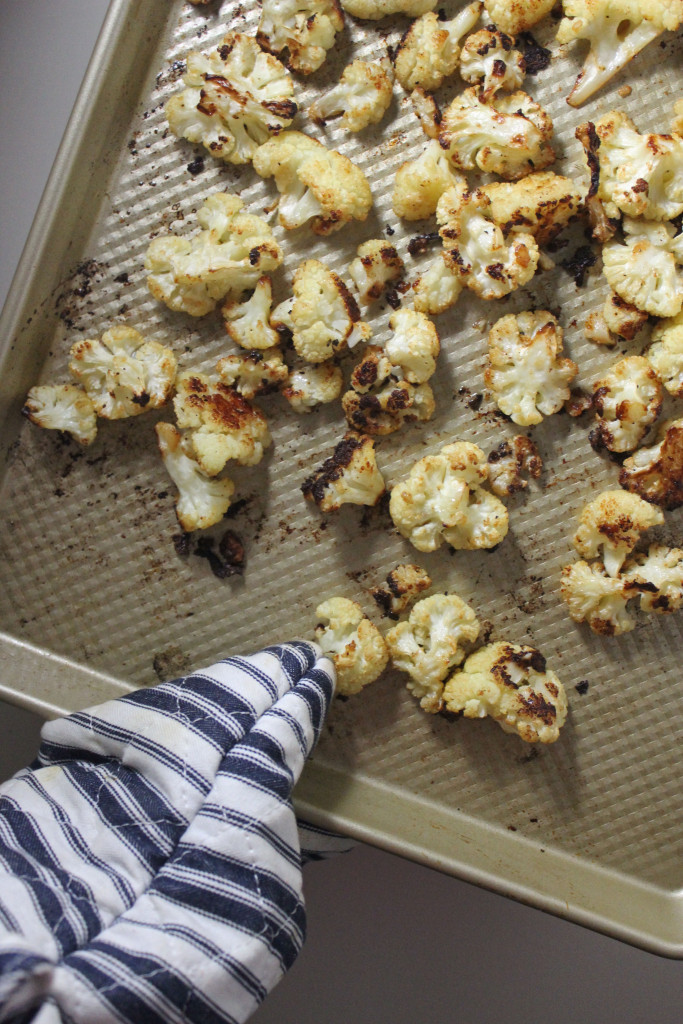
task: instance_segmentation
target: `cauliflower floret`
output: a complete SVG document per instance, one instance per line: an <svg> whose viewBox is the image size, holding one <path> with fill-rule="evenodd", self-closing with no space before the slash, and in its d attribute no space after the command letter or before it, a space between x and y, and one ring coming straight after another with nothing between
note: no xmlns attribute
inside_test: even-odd
<svg viewBox="0 0 683 1024"><path fill-rule="evenodd" d="M406 609L422 592L431 586L432 580L424 569L417 564L401 563L388 573L385 580L385 585L372 588L370 592L376 603L384 615L391 619L398 619L400 613Z"/></svg>
<svg viewBox="0 0 683 1024"><path fill-rule="evenodd" d="M452 185L465 184L464 178L453 167L437 139L430 139L421 155L416 158L401 165L396 172L392 196L392 209L397 216L410 221L425 219L431 216L436 210L439 199Z"/></svg>
<svg viewBox="0 0 683 1024"><path fill-rule="evenodd" d="M591 194L594 198L592 213L600 226L605 217L618 220L621 213L634 217L641 216L651 220L669 220L683 212L683 188L680 171L683 161L683 138L676 135L640 134L631 119L621 111L611 111L594 123L589 122L578 127L575 134L583 146L591 177ZM607 234L614 232L607 226Z"/></svg>
<svg viewBox="0 0 683 1024"><path fill-rule="evenodd" d="M243 201L236 196L216 192L205 200L196 217L203 230L190 239L170 234L153 239L145 255L145 268L150 272L146 282L153 296L174 311L183 311L197 317L205 315L214 309L219 301L229 296L237 296L255 285L263 274L274 270L282 263L283 254L267 223L258 216L242 213Z"/></svg>
<svg viewBox="0 0 683 1024"><path fill-rule="evenodd" d="M359 393L353 389L348 390L342 397L342 407L349 426L365 433L377 436L384 436L398 431L405 423L424 422L432 418L435 410L435 404L432 390L428 383L413 385L406 381L390 377L381 389L373 393Z"/></svg>
<svg viewBox="0 0 683 1024"><path fill-rule="evenodd" d="M282 389L282 393L294 411L303 414L308 413L321 404L332 402L340 396L343 383L343 375L341 370L332 360L314 365L303 363L290 371L286 384Z"/></svg>
<svg viewBox="0 0 683 1024"><path fill-rule="evenodd" d="M661 525L665 519L661 511L638 496L622 490L607 490L585 506L581 512L579 526L571 541L582 559L593 559L599 557L601 550L605 570L609 576L617 576L627 556L635 546L641 533L655 525Z"/></svg>
<svg viewBox="0 0 683 1024"><path fill-rule="evenodd" d="M597 425L590 435L591 443L595 449L603 448L619 453L631 451L637 446L661 411L663 396L662 389L657 377L644 356L631 356L617 362L603 377L594 383L593 400L596 415Z"/></svg>
<svg viewBox="0 0 683 1024"><path fill-rule="evenodd" d="M335 511L343 504L375 506L386 490L384 480L377 465L374 444L370 437L348 431L336 446L332 455L300 486L304 497L313 502L324 512Z"/></svg>
<svg viewBox="0 0 683 1024"><path fill-rule="evenodd" d="M650 365L667 390L675 397L683 398L683 311L677 317L662 321L653 331L650 344L645 353Z"/></svg>
<svg viewBox="0 0 683 1024"><path fill-rule="evenodd" d="M389 512L400 534L409 540L419 551L435 551L444 541L455 549L492 548L503 540L508 530L508 514L503 502L482 487L490 475L484 452L476 445L466 442L456 442L444 447L439 453L422 458L413 465L407 478L396 485L391 492Z"/></svg>
<svg viewBox="0 0 683 1024"><path fill-rule="evenodd" d="M341 0L344 10L353 17L365 20L378 20L387 16L400 14L412 17L418 17L435 7L436 0Z"/></svg>
<svg viewBox="0 0 683 1024"><path fill-rule="evenodd" d="M194 456L202 471L209 476L214 476L221 472L228 460L234 460L243 465L255 465L263 459L264 449L272 443L264 414L247 401L233 387L199 373L187 372L178 376L174 406L179 428L189 430L189 440Z"/></svg>
<svg viewBox="0 0 683 1024"><path fill-rule="evenodd" d="M632 340L648 319L648 314L638 309L615 294L611 292L601 309L588 315L585 325L584 332L588 339L598 344L614 345L613 333L626 340Z"/></svg>
<svg viewBox="0 0 683 1024"><path fill-rule="evenodd" d="M450 20L440 19L434 11L429 11L412 23L399 42L395 52L394 63L397 80L408 91L418 86L430 91L437 89L446 77L451 76L457 68L460 51L459 41L477 24L483 5L480 1L465 6Z"/></svg>
<svg viewBox="0 0 683 1024"><path fill-rule="evenodd" d="M413 284L414 296L414 307L417 311L434 315L440 314L454 305L463 289L463 279L459 273L447 266L444 252L440 252L436 259L428 268Z"/></svg>
<svg viewBox="0 0 683 1024"><path fill-rule="evenodd" d="M481 101L478 89L469 88L455 98L443 113L438 135L439 142L455 166L465 170L479 170L498 174L506 180L516 180L533 171L541 170L555 161L556 156L551 144L553 126L549 117L538 104L522 91L495 96L487 104Z"/></svg>
<svg viewBox="0 0 683 1024"><path fill-rule="evenodd" d="M451 669L462 662L465 656L461 644L474 642L479 634L480 625L472 608L456 595L437 594L416 602L407 621L402 622L388 632L385 638L393 666L411 676L406 688L420 701L420 706L429 713L438 713L442 708L443 683Z"/></svg>
<svg viewBox="0 0 683 1024"><path fill-rule="evenodd" d="M334 46L336 34L342 31L344 24L343 14L337 0L261 0L261 15L257 32L257 40L262 47L278 56L289 68L303 74L310 74L319 68L326 58L328 51Z"/></svg>
<svg viewBox="0 0 683 1024"><path fill-rule="evenodd" d="M357 603L341 597L334 597L324 602L316 608L316 615L320 622L315 631L316 639L324 654L331 657L336 671L336 693L346 696L356 694L380 676L388 662L388 652L385 641L377 628L365 615Z"/></svg>
<svg viewBox="0 0 683 1024"><path fill-rule="evenodd" d="M562 44L581 39L590 42L590 48L581 71L568 98L568 102L575 107L579 106L605 84L649 43L666 30L676 30L683 21L683 0L579 0L563 0L564 17L558 29L557 41Z"/></svg>
<svg viewBox="0 0 683 1024"><path fill-rule="evenodd" d="M125 418L137 415L148 409L160 408L170 397L175 380L178 360L170 349L156 342L147 342L139 332L129 327L118 325L103 333L101 340L86 339L74 344L70 351L70 370L83 386L91 399L97 416L109 419Z"/></svg>
<svg viewBox="0 0 683 1024"><path fill-rule="evenodd" d="M424 313L411 309L401 309L394 311L389 320L389 327L392 333L385 345L385 353L392 365L400 368L403 378L414 385L426 382L436 371L436 360L440 351L440 341L438 333L434 325Z"/></svg>
<svg viewBox="0 0 683 1024"><path fill-rule="evenodd" d="M624 461L619 477L620 486L631 492L639 495L647 501L662 508L670 510L683 506L683 419L666 421L661 427L655 444L638 450Z"/></svg>
<svg viewBox="0 0 683 1024"><path fill-rule="evenodd" d="M235 343L246 350L261 349L271 349L279 344L280 338L277 332L270 326L269 321L272 299L272 286L270 278L263 276L257 281L252 293L246 300L238 299L231 299L225 302L221 310L225 323L226 331Z"/></svg>
<svg viewBox="0 0 683 1024"><path fill-rule="evenodd" d="M309 116L315 123L322 124L331 119L341 115L340 126L350 132L357 132L381 121L390 105L393 92L393 69L388 56L371 62L355 59L345 67L338 83L312 103L308 111Z"/></svg>
<svg viewBox="0 0 683 1024"><path fill-rule="evenodd" d="M399 375L398 368L394 367L388 358L384 349L378 346L367 346L360 361L353 369L350 380L351 388L360 394L365 394L374 388L381 388L392 376L395 382Z"/></svg>
<svg viewBox="0 0 683 1024"><path fill-rule="evenodd" d="M443 243L443 258L448 268L460 275L463 283L483 299L500 298L532 280L538 264L539 250L532 234L513 233L507 240L501 229L491 220L491 202L481 189L469 192L460 187L454 187L442 195L437 208L437 218Z"/></svg>
<svg viewBox="0 0 683 1024"><path fill-rule="evenodd" d="M470 35L463 46L460 56L460 75L466 81L473 84L481 84L480 95L482 101L487 103L499 90L512 91L520 88L526 74L524 55L514 47L514 39L505 33L491 28L484 28Z"/></svg>
<svg viewBox="0 0 683 1024"><path fill-rule="evenodd" d="M676 317L683 307L683 273L677 268L677 264L683 264L683 233L675 235L673 226L666 223L657 223L624 219L625 244L612 241L603 246L603 269L605 277L612 290L624 300L651 315L663 317Z"/></svg>
<svg viewBox="0 0 683 1024"><path fill-rule="evenodd" d="M636 623L627 610L628 601L637 593L637 586L621 576L609 576L600 563L589 564L583 560L562 568L561 596L567 605L571 618L577 622L586 622L594 633L604 636L616 636L632 630Z"/></svg>
<svg viewBox="0 0 683 1024"><path fill-rule="evenodd" d="M187 58L187 71L183 78L185 88L169 100L166 106L166 115L173 134L194 143L200 143L213 155L233 164L249 163L258 147L272 135L289 126L297 112L297 104L292 100L294 89L290 76L279 60L263 51L251 36L229 32L216 50L206 55L192 51Z"/></svg>
<svg viewBox="0 0 683 1024"><path fill-rule="evenodd" d="M288 328L292 333L293 345L298 354L308 362L321 363L361 342L368 341L372 333L370 326L361 320L358 305L342 279L318 260L307 260L298 267L294 275L292 290L293 296L276 307L271 317L271 326Z"/></svg>
<svg viewBox="0 0 683 1024"><path fill-rule="evenodd" d="M506 236L512 232L532 234L539 245L545 245L582 212L583 204L583 194L573 180L550 171L536 172L514 182L494 182L480 186L481 190L490 201L489 216L499 226Z"/></svg>
<svg viewBox="0 0 683 1024"><path fill-rule="evenodd" d="M176 503L176 514L181 527L187 532L200 529L206 529L220 521L228 510L235 489L233 483L227 478L210 477L203 473L196 459L188 436L182 434L171 424L161 422L155 427L159 449L166 468L178 489L179 493Z"/></svg>
<svg viewBox="0 0 683 1024"><path fill-rule="evenodd" d="M380 239L371 239L361 244L357 250L357 256L349 266L349 274L355 285L361 301L368 304L380 298L384 292L387 285L401 280L405 271L404 263L394 246Z"/></svg>
<svg viewBox="0 0 683 1024"><path fill-rule="evenodd" d="M486 11L490 19L496 27L513 36L527 30L544 18L555 7L555 0L485 0Z"/></svg>
<svg viewBox="0 0 683 1024"><path fill-rule="evenodd" d="M668 613L678 610L683 603L683 550L653 544L646 553L637 553L625 564L623 576L630 582L638 585L640 590L640 606L643 611L650 613Z"/></svg>
<svg viewBox="0 0 683 1024"><path fill-rule="evenodd" d="M351 220L365 221L372 205L372 196L369 184L363 172L345 156L333 150L328 150L318 141L298 131L288 131L270 139L254 153L253 166L257 173L265 178L273 176L279 193L278 218L280 225L289 230L297 228L309 222L313 232L319 235L328 235L338 230Z"/></svg>
<svg viewBox="0 0 683 1024"><path fill-rule="evenodd" d="M578 366L571 360L561 356L563 349L563 331L556 318L549 311L528 311L517 314L508 314L497 321L490 331L488 341L488 364L485 371L485 381L501 411L519 425L527 426L541 422L543 417L558 412L571 395L570 384L578 372Z"/></svg>
<svg viewBox="0 0 683 1024"><path fill-rule="evenodd" d="M80 444L85 446L93 442L97 433L96 414L92 400L83 389L75 385L42 385L31 387L21 412L39 427L67 432Z"/></svg>
<svg viewBox="0 0 683 1024"><path fill-rule="evenodd" d="M508 497L528 487L528 483L521 474L528 473L533 479L538 479L542 473L543 463L536 445L524 435L517 435L500 443L488 456L489 476L489 484L493 492L501 498Z"/></svg>
<svg viewBox="0 0 683 1024"><path fill-rule="evenodd" d="M218 375L223 382L231 386L246 399L278 390L289 378L289 371L278 348L260 350L253 350L240 355L230 355L219 360L216 368Z"/></svg>
<svg viewBox="0 0 683 1024"><path fill-rule="evenodd" d="M504 642L496 642L479 649L467 659L461 670L455 672L445 685L443 696L446 709L469 718L492 717L507 733L515 733L527 743L551 743L557 740L567 716L568 707L564 687L555 673L547 668L546 660L538 650L532 647Z"/></svg>

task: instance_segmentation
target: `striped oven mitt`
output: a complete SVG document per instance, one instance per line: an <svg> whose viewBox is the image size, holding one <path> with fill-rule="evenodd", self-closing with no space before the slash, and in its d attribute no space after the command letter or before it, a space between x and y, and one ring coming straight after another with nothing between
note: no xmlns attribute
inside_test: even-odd
<svg viewBox="0 0 683 1024"><path fill-rule="evenodd" d="M298 832L290 792L317 740L334 690L334 668L314 644L296 642L225 660L187 677L146 689L45 725L38 760L0 788L0 1021L26 1024L129 1024L221 1024L245 1021L292 964L302 945L305 931L301 860L350 847L351 842L305 826Z"/></svg>

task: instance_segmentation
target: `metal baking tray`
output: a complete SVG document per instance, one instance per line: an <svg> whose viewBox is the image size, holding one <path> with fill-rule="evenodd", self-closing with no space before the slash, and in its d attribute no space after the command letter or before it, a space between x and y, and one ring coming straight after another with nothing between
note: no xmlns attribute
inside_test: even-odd
<svg viewBox="0 0 683 1024"><path fill-rule="evenodd" d="M233 473L241 502L229 523L247 545L245 578L216 579L201 558L176 554L172 488L156 452L152 414L102 426L95 444L83 451L23 421L19 411L28 388L39 381L66 381L70 343L122 320L173 346L186 366L210 368L227 343L218 314L196 321L160 307L146 290L142 261L151 237L164 230L193 231L193 213L212 190L236 190L255 212L272 206L275 189L252 172L205 159L201 173L187 172L200 151L175 139L166 129L162 104L177 86L187 51L214 45L230 27L254 33L257 5L226 2L199 9L180 2L113 0L5 308L0 393L3 451L1 491L0 696L51 717L234 653L312 633L317 602L338 592L359 601L376 618L368 592L397 562L417 555L393 530L384 513L347 508L325 519L303 501L298 484L328 453L345 428L338 408L295 418L276 397L266 400L275 442L262 465ZM681 618L662 615L617 640L598 637L570 621L558 597L558 571L573 555L569 539L577 510L599 490L615 483L617 469L594 453L587 440L590 424L557 415L532 430L547 467L539 486L510 502L511 533L496 552L435 553L417 558L441 587L470 600L492 638L533 643L567 685L572 711L560 741L548 748L528 747L490 722L449 721L422 713L395 674L388 673L356 699L335 702L317 752L297 790L297 808L305 817L666 956L683 956L682 788L679 756L683 693L680 680ZM606 291L596 272L579 288L559 265L507 300L486 305L466 296L437 322L442 338L434 421L379 440L377 460L391 484L418 458L457 437L478 442L487 451L511 432L485 396L479 409L487 329L502 313L531 307L557 309L585 386L618 356L585 341L581 324ZM583 176L575 125L619 105L644 129L665 130L683 80L681 36L650 46L622 76L578 112L564 102L578 67L576 54L556 55L551 67L528 86L554 119L562 172ZM422 146L420 128L397 85L389 119L358 136L346 136L331 123L323 138L361 164L371 181L376 205L367 223L323 240L301 231L282 238L288 256L276 284L281 296L300 257L321 256L342 273L362 239L385 235L405 254L410 235L390 211L392 172ZM332 82L352 54L374 54L406 26L401 19L363 25L348 18L333 59L297 90L303 111L315 90ZM657 537L680 543L681 515L674 511ZM386 310L371 319L380 341L385 330ZM540 42L553 37L553 20L537 32ZM587 240L578 233L557 260ZM627 81L633 90L625 99L617 91ZM298 127L317 133L302 115Z"/></svg>

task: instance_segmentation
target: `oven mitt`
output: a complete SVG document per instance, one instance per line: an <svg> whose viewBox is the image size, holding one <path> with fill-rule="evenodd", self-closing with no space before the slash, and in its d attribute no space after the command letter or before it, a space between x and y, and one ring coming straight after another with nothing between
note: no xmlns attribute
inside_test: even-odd
<svg viewBox="0 0 683 1024"><path fill-rule="evenodd" d="M250 657L232 657L192 675L137 692L44 725L38 759L0 788L0 1020L36 1024L186 1024L220 1024L245 1021L292 964L305 938L305 912L302 894L301 860L351 848L350 841L304 825L299 833L291 801L292 790L316 742L334 691L334 669L314 644L295 642L266 649Z"/></svg>

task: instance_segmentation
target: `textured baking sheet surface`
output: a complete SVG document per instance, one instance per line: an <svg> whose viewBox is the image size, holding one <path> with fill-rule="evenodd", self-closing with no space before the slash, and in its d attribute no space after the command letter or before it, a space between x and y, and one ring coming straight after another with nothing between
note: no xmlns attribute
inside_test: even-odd
<svg viewBox="0 0 683 1024"><path fill-rule="evenodd" d="M231 473L243 502L231 518L209 532L218 538L229 525L244 540L248 562L245 577L218 581L203 559L176 555L173 487L157 454L153 425L160 414L100 426L98 439L84 451L26 423L15 442L2 486L0 621L6 632L136 685L227 655L296 636L311 636L317 602L336 593L355 599L378 621L368 589L401 559L421 562L439 590L455 591L472 604L490 636L538 646L567 686L572 712L558 744L530 748L489 722L450 721L421 713L396 674L388 673L355 700L336 701L316 756L319 763L519 833L537 842L671 890L683 886L679 746L682 694L680 679L681 619L674 615L640 620L632 633L614 640L599 638L571 621L558 597L559 569L575 556L569 540L576 513L599 490L616 484L617 468L590 449L588 418L552 417L531 431L546 463L542 480L510 503L510 534L496 551L420 554L395 534L386 513L347 507L326 519L302 500L300 482L327 455L345 428L338 406L299 418L276 396L263 400L275 442L260 466ZM35 382L66 381L68 346L121 320L174 347L185 367L209 369L229 348L218 312L199 321L163 309L147 293L142 262L149 240L161 231L193 232L195 210L212 190L235 190L255 213L272 206L275 188L248 168L226 167L206 156L203 171L193 177L186 168L201 151L167 132L162 105L179 84L181 62L191 48L211 48L229 28L254 33L256 6L226 2L206 10L169 2L168 24L137 108L120 112L128 131L101 210L93 210L90 239L53 297L54 337ZM485 304L467 295L437 321L443 345L434 390L438 409L433 421L377 441L378 462L390 484L403 477L414 460L456 438L474 441L487 451L516 430L498 416L486 395L476 412L468 402L482 392L487 330L505 312L544 307L557 312L565 329L567 353L580 364L579 382L587 386L620 355L589 344L581 332L586 312L598 305L607 290L596 273L580 289L559 266L504 301ZM305 231L288 234L275 229L288 257L275 278L277 299L284 297L299 259L316 255L343 273L363 238L390 236L414 277L420 264L406 255L407 240L429 222L405 230L390 208L393 171L420 150L424 140L408 100L397 85L389 118L355 137L331 125L321 133L300 114L296 124L353 158L371 179L375 205L368 222L322 240ZM554 119L560 171L583 177L575 126L616 106L629 112L641 129L666 130L681 79L682 39L670 37L653 45L595 99L576 112L564 100L578 68L578 55L556 56L551 67L525 85ZM360 24L349 18L334 57L310 81L296 80L301 110L352 56L370 56L400 36L405 20ZM674 512L652 537L680 544L681 512ZM367 316L381 342L389 310L379 308ZM556 258L563 259L586 240L580 228ZM536 33L542 42L555 32L552 20ZM616 93L626 80L634 89L627 99ZM462 87L457 76L444 97Z"/></svg>

